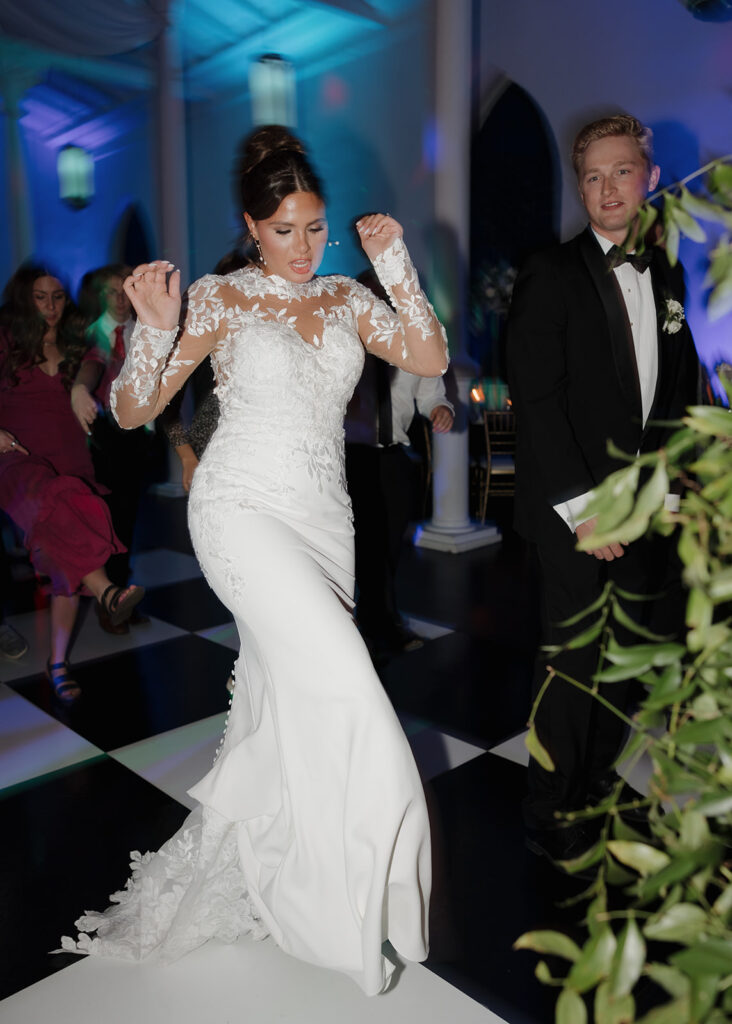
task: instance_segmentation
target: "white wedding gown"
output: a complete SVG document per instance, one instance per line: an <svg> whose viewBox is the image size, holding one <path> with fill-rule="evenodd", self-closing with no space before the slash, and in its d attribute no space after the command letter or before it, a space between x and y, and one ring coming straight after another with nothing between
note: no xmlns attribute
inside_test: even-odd
<svg viewBox="0 0 732 1024"><path fill-rule="evenodd" d="M77 921L79 941L63 938L63 948L98 955L169 962L213 937L231 942L246 931L257 938L270 934L283 950L307 961L347 972L371 995L383 990L393 967L381 954L386 938L405 959L422 960L427 956L427 913L431 871L428 818L420 779L408 744L353 621L353 529L343 470L343 415L364 363L363 345L401 364L415 344L442 330L421 290L402 242L398 239L374 264L400 315L353 280L335 275L296 285L252 266L224 277L207 276L192 285L183 335L138 325L112 400L119 407L164 406L199 361L211 352L221 413L219 425L197 468L189 500L189 524L195 550L209 584L235 617L241 644L226 731L211 771L189 791L201 804L157 854L133 854L132 877L105 913L89 912ZM224 685L219 678L201 681L201 685Z"/></svg>

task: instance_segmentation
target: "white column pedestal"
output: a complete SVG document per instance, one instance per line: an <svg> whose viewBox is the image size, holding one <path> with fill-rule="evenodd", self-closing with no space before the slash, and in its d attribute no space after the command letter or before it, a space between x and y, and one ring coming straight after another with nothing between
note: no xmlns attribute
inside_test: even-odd
<svg viewBox="0 0 732 1024"><path fill-rule="evenodd" d="M496 526L490 523L483 525L473 523L469 517L469 472L468 427L469 390L473 372L469 364L459 362L452 366L458 392L455 423L448 434L433 434L433 516L430 522L418 527L414 537L415 546L457 554L501 541L501 534Z"/></svg>

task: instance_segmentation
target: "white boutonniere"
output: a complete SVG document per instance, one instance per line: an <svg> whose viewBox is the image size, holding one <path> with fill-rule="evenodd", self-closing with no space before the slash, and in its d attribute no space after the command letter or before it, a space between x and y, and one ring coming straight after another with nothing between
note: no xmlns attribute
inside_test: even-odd
<svg viewBox="0 0 732 1024"><path fill-rule="evenodd" d="M684 309L681 303L674 299L666 298L664 305L664 318L662 326L662 331L670 335L676 333L681 330L685 316Z"/></svg>

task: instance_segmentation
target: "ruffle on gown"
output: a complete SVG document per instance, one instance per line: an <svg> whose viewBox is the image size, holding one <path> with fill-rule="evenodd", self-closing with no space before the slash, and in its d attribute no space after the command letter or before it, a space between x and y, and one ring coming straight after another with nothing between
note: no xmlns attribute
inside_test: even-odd
<svg viewBox="0 0 732 1024"><path fill-rule="evenodd" d="M108 507L102 497L95 493L86 482L77 477L58 475L45 459L17 454L13 467L7 467L0 478L0 505L22 530L35 572L50 577L53 594L70 596L83 589L81 581L89 572L103 567L111 555L124 552L125 548L115 535Z"/></svg>
<svg viewBox="0 0 732 1024"><path fill-rule="evenodd" d="M239 859L235 826L210 809L199 807L189 815L181 829L154 854L132 851L130 867L132 873L124 889L111 895L112 906L102 913L88 911L75 922L81 933L78 942L64 935L61 951L95 954L103 948L104 955L134 961L144 959L163 964L172 962L213 938L232 943L241 935L248 933L255 939L265 938L268 933L249 899ZM87 933L97 932L95 939Z"/></svg>

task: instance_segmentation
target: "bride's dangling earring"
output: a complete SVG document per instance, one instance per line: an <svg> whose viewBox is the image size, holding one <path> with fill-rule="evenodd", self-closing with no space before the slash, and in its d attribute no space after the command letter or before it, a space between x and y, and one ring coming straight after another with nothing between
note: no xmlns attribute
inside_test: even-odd
<svg viewBox="0 0 732 1024"><path fill-rule="evenodd" d="M260 262L263 266L266 266L266 260L264 259L259 239L253 236L253 240L255 244L257 249Z"/></svg>

